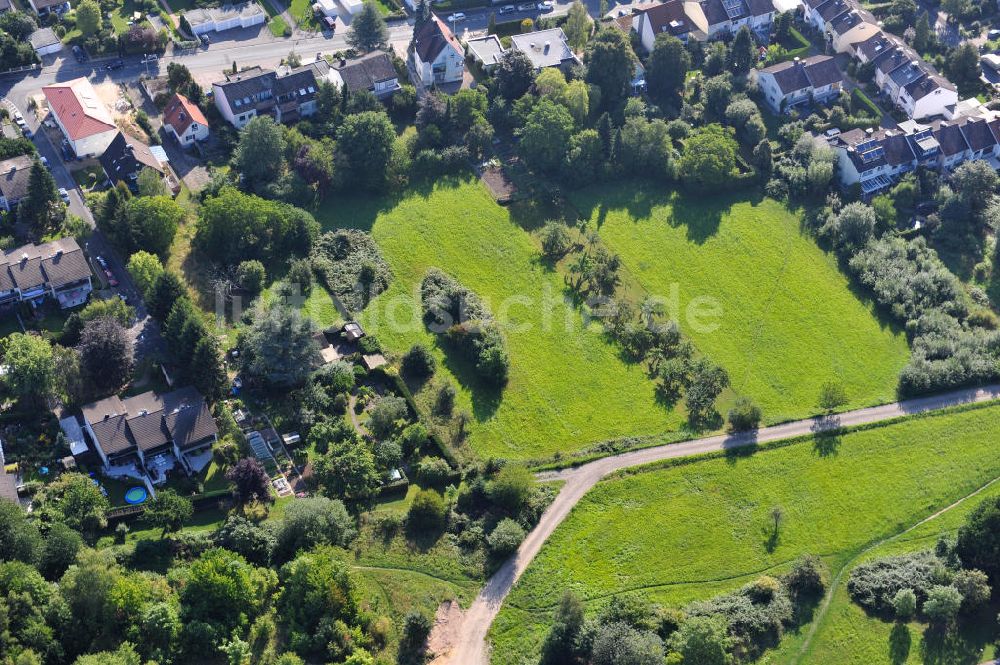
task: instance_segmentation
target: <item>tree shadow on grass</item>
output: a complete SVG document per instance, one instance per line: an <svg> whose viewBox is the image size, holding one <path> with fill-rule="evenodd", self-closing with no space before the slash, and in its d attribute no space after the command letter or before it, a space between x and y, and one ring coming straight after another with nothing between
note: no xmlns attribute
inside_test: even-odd
<svg viewBox="0 0 1000 665"><path fill-rule="evenodd" d="M974 631L950 629L936 626L928 626L924 631L920 649L921 662L927 665L976 665L982 661L983 647L985 643Z"/></svg>
<svg viewBox="0 0 1000 665"><path fill-rule="evenodd" d="M444 351L444 360L443 364L461 385L470 391L473 415L477 422L483 422L490 419L495 413L499 406L503 396L503 387L488 382L481 378L476 372L474 364L462 356L461 351L447 342L443 335L436 335L434 344Z"/></svg>
<svg viewBox="0 0 1000 665"><path fill-rule="evenodd" d="M893 665L902 665L908 659L912 643L912 639L909 628L906 624L897 622L893 627L889 639L889 653L891 661Z"/></svg>
<svg viewBox="0 0 1000 665"><path fill-rule="evenodd" d="M839 415L824 415L814 419L810 429L813 433L813 449L821 457L834 456L838 454L843 435L845 430L840 424Z"/></svg>

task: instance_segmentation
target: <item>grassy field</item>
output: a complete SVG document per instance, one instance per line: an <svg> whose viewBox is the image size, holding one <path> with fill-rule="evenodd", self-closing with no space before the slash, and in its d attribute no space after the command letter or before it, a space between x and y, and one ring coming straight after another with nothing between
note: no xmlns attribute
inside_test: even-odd
<svg viewBox="0 0 1000 665"><path fill-rule="evenodd" d="M566 588L576 591L595 610L612 595L633 592L665 605L675 606L737 588L765 572L780 573L802 553L821 555L833 573L856 564L858 555L964 497L1000 475L1000 459L995 454L994 436L1000 425L1000 407L992 406L930 416L759 452L753 456L711 459L616 478L600 483L573 510L520 580L493 627L494 662L511 663L536 652L555 603ZM809 657L797 660L801 637L793 635L768 662L844 663L846 642L868 645L853 663L888 663L884 634L892 628L866 616L841 598L818 633ZM785 514L776 538L770 511L779 505ZM939 521L954 529L957 515ZM904 542L913 543L923 531L913 531ZM931 534L918 547L934 542Z"/></svg>
<svg viewBox="0 0 1000 665"><path fill-rule="evenodd" d="M419 341L432 347L439 361L439 374L451 373L459 387L457 410L467 409L473 416L468 440L474 451L483 457L535 458L561 451L577 450L606 439L628 435L665 433L678 429L683 415L655 404L653 383L645 377L643 367L625 364L595 324L585 328L577 309L563 302L563 277L540 262L534 238L516 225L478 182L441 182L430 192L412 193L402 200L354 203L338 199L316 215L326 228L350 226L372 231L394 273L392 286L366 309L362 317L365 328L374 333L389 350L400 354ZM501 394L477 384L467 367L435 346L434 336L423 328L414 293L427 269L433 265L449 272L488 301L497 316L523 327L506 329L511 364L510 381ZM522 297L526 301L513 303L502 317L503 302Z"/></svg>
<svg viewBox="0 0 1000 665"><path fill-rule="evenodd" d="M591 190L572 199L583 215L596 225L604 242L622 257L625 268L647 293L671 300L673 288L677 289L681 325L701 352L728 370L734 392L750 396L760 405L768 422L778 422L814 414L821 385L835 379L845 386L852 408L894 400L898 373L909 358L904 334L880 323L869 306L858 299L832 257L821 251L800 229L800 218L772 200L742 202L723 196L707 200L693 200L645 190L619 187ZM718 323L717 329L699 329L685 312L695 298L705 298L721 307L721 317L704 321Z"/></svg>

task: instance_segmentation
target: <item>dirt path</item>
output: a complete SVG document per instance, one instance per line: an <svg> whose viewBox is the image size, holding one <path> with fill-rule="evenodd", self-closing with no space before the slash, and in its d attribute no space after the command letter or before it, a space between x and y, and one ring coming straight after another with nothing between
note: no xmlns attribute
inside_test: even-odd
<svg viewBox="0 0 1000 665"><path fill-rule="evenodd" d="M879 422L959 405L1000 399L1000 384L977 389L964 389L944 394L847 412L835 416L797 421L760 429L756 432L714 436L702 439L639 450L600 459L575 468L539 474L539 479L566 481L560 492L514 555L493 575L465 613L457 630L459 635L454 650L434 660L434 665L488 665L489 657L486 636L506 596L551 534L583 496L602 478L619 470L659 461L734 449L846 427ZM457 629L449 622L449 632Z"/></svg>

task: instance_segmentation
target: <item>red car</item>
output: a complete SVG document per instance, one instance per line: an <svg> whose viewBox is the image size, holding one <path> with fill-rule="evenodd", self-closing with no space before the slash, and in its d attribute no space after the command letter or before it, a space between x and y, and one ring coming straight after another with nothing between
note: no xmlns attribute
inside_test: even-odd
<svg viewBox="0 0 1000 665"><path fill-rule="evenodd" d="M111 270L105 267L104 272L108 280L109 285L113 287L118 286L118 280L114 276Z"/></svg>

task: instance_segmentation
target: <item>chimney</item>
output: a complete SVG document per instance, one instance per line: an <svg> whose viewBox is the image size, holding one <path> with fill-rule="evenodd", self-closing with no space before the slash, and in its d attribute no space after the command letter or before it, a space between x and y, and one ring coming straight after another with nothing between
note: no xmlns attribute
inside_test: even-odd
<svg viewBox="0 0 1000 665"><path fill-rule="evenodd" d="M63 253L63 249L61 248L59 248L55 253L55 257L57 258L61 257Z"/></svg>
<svg viewBox="0 0 1000 665"><path fill-rule="evenodd" d="M865 131L867 136L871 137L873 134L874 130L871 128L867 128Z"/></svg>
<svg viewBox="0 0 1000 665"><path fill-rule="evenodd" d="M547 54L548 54L550 47L550 42L548 41L547 40L544 44L544 53Z"/></svg>
<svg viewBox="0 0 1000 665"><path fill-rule="evenodd" d="M797 67L801 67L803 64L800 58L801 57L795 57L793 60L794 65Z"/></svg>
<svg viewBox="0 0 1000 665"><path fill-rule="evenodd" d="M342 57L340 60L340 67L346 67L347 61L345 60L347 59Z"/></svg>

